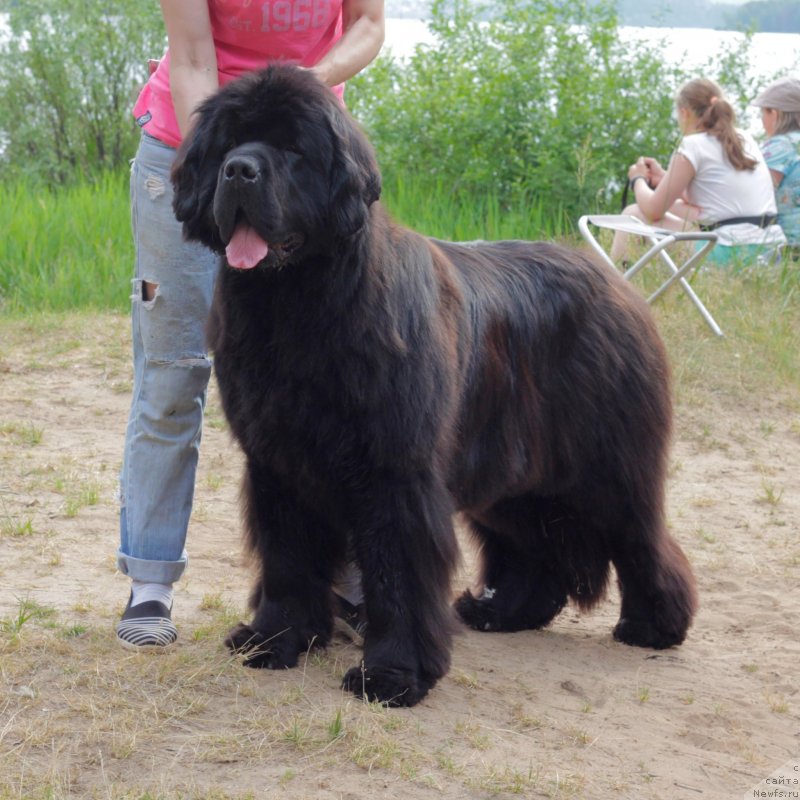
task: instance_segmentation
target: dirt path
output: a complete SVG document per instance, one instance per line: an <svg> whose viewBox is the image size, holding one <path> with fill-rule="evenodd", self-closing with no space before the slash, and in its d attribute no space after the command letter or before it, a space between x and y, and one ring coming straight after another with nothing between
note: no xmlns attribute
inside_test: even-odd
<svg viewBox="0 0 800 800"><path fill-rule="evenodd" d="M127 596L126 581L115 570L117 473L128 401L127 320L121 315L0 323L0 700L0 797L102 797L475 798L498 796L602 798L753 798L753 786L786 763L800 781L800 422L797 408L774 398L732 398L710 392L679 407L669 490L669 523L697 570L702 608L685 645L661 654L617 645L610 637L618 609L614 591L596 612L583 616L568 608L547 631L502 635L467 633L457 639L451 674L414 710L388 711L362 705L338 689L341 673L360 658L356 647L343 642L310 657L301 669L278 674L248 671L226 657L220 638L228 622L244 612L249 576L241 554L237 492L241 464L212 391L189 545L191 567L177 588L175 616L181 631L180 645L170 657L128 656L113 642L113 624ZM469 581L469 551L460 585Z"/></svg>

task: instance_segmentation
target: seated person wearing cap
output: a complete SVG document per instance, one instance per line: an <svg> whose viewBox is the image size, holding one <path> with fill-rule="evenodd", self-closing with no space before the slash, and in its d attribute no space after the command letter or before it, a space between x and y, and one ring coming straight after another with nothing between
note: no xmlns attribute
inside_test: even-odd
<svg viewBox="0 0 800 800"><path fill-rule="evenodd" d="M779 222L795 254L800 256L800 79L786 77L772 84L759 94L754 103L761 111L762 124L768 137L761 149L774 182Z"/></svg>

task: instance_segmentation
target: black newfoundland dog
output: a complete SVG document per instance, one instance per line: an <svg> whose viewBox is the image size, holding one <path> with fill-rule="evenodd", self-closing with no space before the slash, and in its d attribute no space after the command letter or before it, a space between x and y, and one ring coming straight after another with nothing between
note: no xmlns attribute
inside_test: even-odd
<svg viewBox="0 0 800 800"><path fill-rule="evenodd" d="M545 627L571 598L584 610L601 600L613 563L623 602L614 638L628 644L663 649L683 642L697 603L689 564L664 524L664 488L671 415L667 359L646 304L619 275L581 253L552 244L515 241L457 244L427 238L391 222L378 200L382 183L371 145L338 100L307 71L279 65L236 81L205 102L192 136L179 152L174 170L175 210L187 236L225 254L208 331L225 412L247 461L244 491L249 548L261 568L252 594L253 621L232 630L226 643L253 667L290 668L311 644L326 645L332 633L332 580L351 552L362 570L368 623L362 664L348 671L343 684L355 694L394 705L414 705L448 671L455 617L451 609L451 577L458 554L452 518L460 510L481 548L480 591L463 593L454 607L466 624L484 632Z"/></svg>

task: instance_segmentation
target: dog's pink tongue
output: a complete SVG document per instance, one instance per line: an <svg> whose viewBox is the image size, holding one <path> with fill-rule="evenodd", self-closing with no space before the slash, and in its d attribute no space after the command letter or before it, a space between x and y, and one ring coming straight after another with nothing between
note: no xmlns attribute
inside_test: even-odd
<svg viewBox="0 0 800 800"><path fill-rule="evenodd" d="M242 269L252 269L268 255L268 245L253 228L246 224L242 224L236 230L226 248L226 257L230 266Z"/></svg>

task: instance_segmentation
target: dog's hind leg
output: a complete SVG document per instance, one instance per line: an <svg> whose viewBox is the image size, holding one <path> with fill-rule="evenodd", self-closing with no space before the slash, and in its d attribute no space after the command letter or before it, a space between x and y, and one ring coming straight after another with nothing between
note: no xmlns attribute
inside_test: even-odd
<svg viewBox="0 0 800 800"><path fill-rule="evenodd" d="M243 493L247 504L246 526L249 547L259 563L260 575L254 586L250 602L255 614L250 624L241 623L229 632L225 642L229 648L244 655L246 665L259 668L282 668L296 666L300 653L312 646L326 646L332 633L332 583L335 571L345 559L346 543L344 538L295 500L289 491L271 476L253 464L249 464Z"/></svg>
<svg viewBox="0 0 800 800"><path fill-rule="evenodd" d="M450 581L458 552L452 524L452 505L448 494L434 475L429 480L417 479L405 483L371 487L364 495L354 536L365 596L367 623L362 664L348 671L343 686L358 696L395 706L412 706L421 700L449 668L451 643L456 624L450 605Z"/></svg>
<svg viewBox="0 0 800 800"><path fill-rule="evenodd" d="M568 591L562 576L548 567L544 551L519 547L515 541L473 520L472 531L479 545L480 568L477 597L468 589L456 600L455 607L457 613L468 626L480 631L513 631L546 626L559 612L567 601Z"/></svg>
<svg viewBox="0 0 800 800"><path fill-rule="evenodd" d="M697 607L697 598L694 578L688 561L680 547L667 531L664 523L658 520L641 522L632 516L628 530L619 532L618 537L620 544L613 558L622 600L620 619L614 630L614 638L626 644L661 649L680 644L684 639Z"/></svg>
<svg viewBox="0 0 800 800"><path fill-rule="evenodd" d="M456 601L456 610L464 622L476 630L495 631L512 631L545 627L559 613L571 597L582 607L589 607L603 595L608 578L609 562L590 520L583 519L558 500L540 498L532 494L500 502L489 511L480 513L480 519L470 518L472 532L479 545L480 572L477 596L467 589Z"/></svg>

